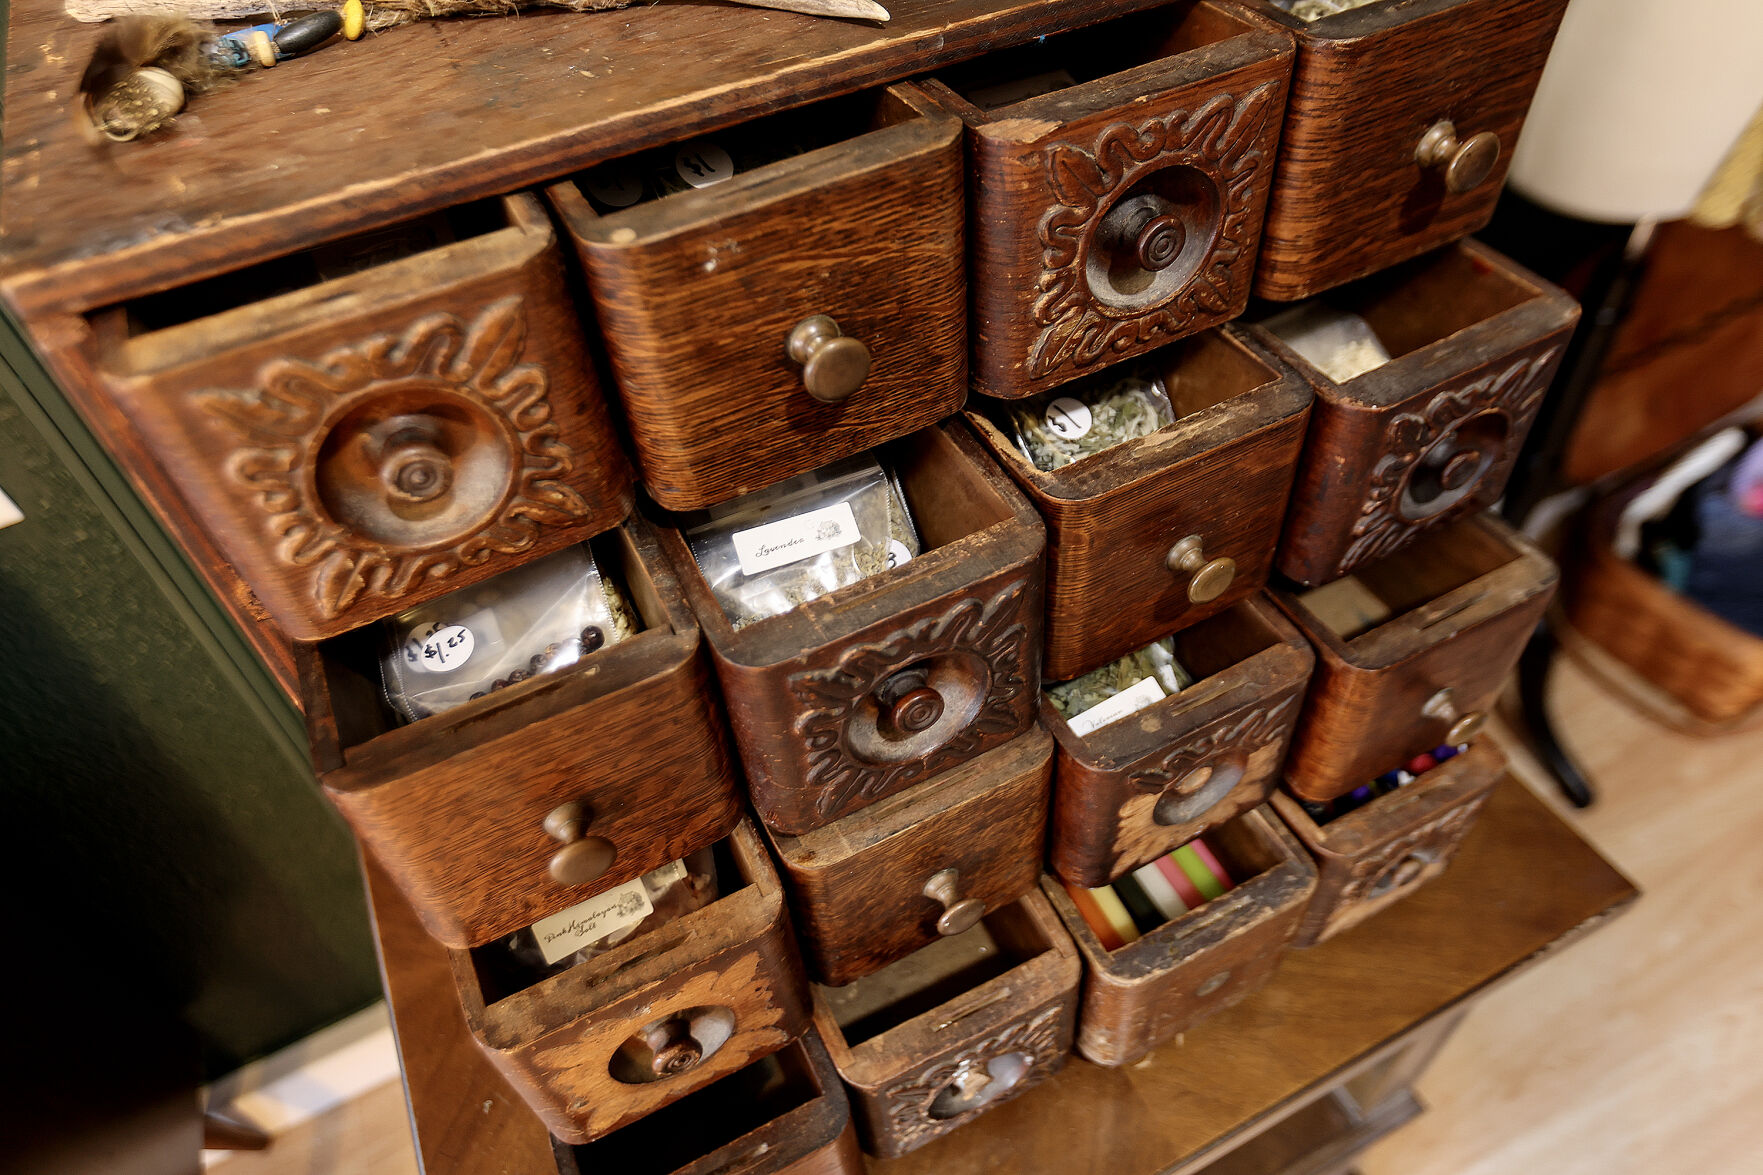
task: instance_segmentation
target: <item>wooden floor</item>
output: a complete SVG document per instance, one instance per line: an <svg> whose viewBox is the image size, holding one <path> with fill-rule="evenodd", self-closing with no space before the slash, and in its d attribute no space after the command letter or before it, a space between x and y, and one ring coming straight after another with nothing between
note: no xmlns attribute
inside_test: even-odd
<svg viewBox="0 0 1763 1175"><path fill-rule="evenodd" d="M1759 1175L1763 1167L1763 851L1763 732L1711 741L1685 739L1646 722L1565 663L1556 671L1552 701L1563 735L1599 788L1599 804L1574 818L1586 836L1645 890L1642 902L1615 922L1495 992L1477 1008L1421 1084L1430 1111L1372 1151L1361 1165L1365 1175ZM261 1154L228 1156L214 1168L224 1175L408 1175L415 1170L401 1094L393 1084L294 1129Z"/></svg>

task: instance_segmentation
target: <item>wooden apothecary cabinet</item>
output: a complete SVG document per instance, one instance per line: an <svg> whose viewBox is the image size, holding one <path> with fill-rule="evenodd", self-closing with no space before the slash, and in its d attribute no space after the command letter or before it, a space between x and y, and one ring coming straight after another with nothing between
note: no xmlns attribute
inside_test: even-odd
<svg viewBox="0 0 1763 1175"><path fill-rule="evenodd" d="M486 1055L557 1139L577 1144L597 1139L785 1047L808 1027L808 996L779 881L755 828L745 821L717 848L720 898L562 972L523 987L511 978L498 945L450 952L459 997L469 1030Z"/></svg>
<svg viewBox="0 0 1763 1175"><path fill-rule="evenodd" d="M660 537L712 649L755 809L768 828L795 836L808 832L1010 741L1033 725L1040 678L1044 533L1036 514L958 421L912 434L879 454L897 473L925 549L908 563L737 630L719 606L678 529L662 528ZM933 719L911 731L881 718L906 679L937 694Z"/></svg>
<svg viewBox="0 0 1763 1175"><path fill-rule="evenodd" d="M447 946L467 948L509 933L710 844L733 829L740 815L740 784L696 624L648 522L636 518L593 543L595 561L621 584L644 628L626 639L589 655L567 671L541 676L401 727L384 703L381 682L382 637L376 626L301 650L301 678L313 764L327 795L412 904L429 933ZM601 874L576 883L581 863L558 864L570 847L547 828L547 817L569 803L586 809L575 832L604 861Z"/></svg>
<svg viewBox="0 0 1763 1175"><path fill-rule="evenodd" d="M456 208L448 213L86 314L50 350L61 378L99 389L140 435L195 517L279 627L297 640L327 639L612 528L633 505L629 470L615 440L565 282L559 247L540 202L523 194Z"/></svg>
<svg viewBox="0 0 1763 1175"><path fill-rule="evenodd" d="M1298 46L1276 174L1263 232L1255 283L1256 296L1280 300L1302 299L1468 235L1489 221L1567 0L1408 0L1368 5L1305 23L1269 0L1239 0L1244 7L1287 28Z"/></svg>
<svg viewBox="0 0 1763 1175"><path fill-rule="evenodd" d="M926 782L799 837L771 834L810 974L819 982L842 985L875 971L932 942L970 929L982 917L1032 889L1039 874L1048 803L1053 743L1044 730L1033 728L1007 744L982 754Z"/></svg>
<svg viewBox="0 0 1763 1175"><path fill-rule="evenodd" d="M1162 348L1134 366L1162 380L1176 418L1173 424L1048 472L1036 468L1009 438L1001 421L1008 404L970 402L969 424L1041 513L1048 529L1044 675L1055 682L1074 678L1253 595L1268 579L1308 419L1312 395L1303 378L1233 326Z"/></svg>
<svg viewBox="0 0 1763 1175"><path fill-rule="evenodd" d="M583 262L647 491L673 511L706 507L923 428L957 410L965 395L966 348L960 123L926 105L908 86L811 105L746 129L748 135L788 143L826 142L715 183L600 214L591 204L581 178L552 186L547 192Z"/></svg>
<svg viewBox="0 0 1763 1175"><path fill-rule="evenodd" d="M611 1170L633 1175L862 1175L863 1163L844 1088L817 1034L811 1029L790 1045L602 1139L578 1147L554 1141L558 1175L588 1175Z"/></svg>
<svg viewBox="0 0 1763 1175"><path fill-rule="evenodd" d="M1085 979L1075 1047L1086 1059L1109 1067L1129 1064L1210 1016L1241 1001L1268 981L1302 922L1317 886L1317 872L1307 853L1269 808L1259 807L1209 831L1205 838L1237 883L1231 890L1111 951L1095 936L1058 878L1043 876L1042 887L1084 960Z"/></svg>
<svg viewBox="0 0 1763 1175"><path fill-rule="evenodd" d="M1302 594L1273 592L1275 600L1316 649L1317 663L1286 767L1287 786L1299 797L1320 802L1342 795L1440 745L1458 745L1473 739L1553 594L1559 576L1554 564L1525 538L1486 514L1430 531L1394 556L1360 568L1350 579ZM1377 608L1368 614L1359 603Z"/></svg>
<svg viewBox="0 0 1763 1175"><path fill-rule="evenodd" d="M1031 888L1021 899L989 915L967 933L939 941L873 975L841 988L814 987L814 1023L849 1091L864 1150L881 1157L898 1156L952 1130L1054 1074L1063 1065L1072 1044L1081 967L1075 948L1042 893Z"/></svg>
<svg viewBox="0 0 1763 1175"><path fill-rule="evenodd" d="M1178 0L1152 11L1010 49L947 69L921 82L930 98L968 125L974 389L989 395L1012 398L1038 392L1239 315L1246 303L1274 163L1292 59L1291 40L1265 18L1210 0Z"/></svg>
<svg viewBox="0 0 1763 1175"><path fill-rule="evenodd" d="M1399 548L1425 529L1485 508L1500 497L1576 323L1579 307L1567 294L1476 242L1466 242L1324 296L1325 305L1364 317L1393 357L1387 364L1337 385L1261 324L1247 328L1271 352L1303 373L1316 390L1310 428L1279 550L1277 571L1304 585L1322 584Z"/></svg>
<svg viewBox="0 0 1763 1175"><path fill-rule="evenodd" d="M1320 826L1293 797L1282 791L1272 795L1273 808L1316 861L1318 885L1293 945L1310 946L1359 923L1443 872L1466 836L1487 797L1504 773L1507 759L1494 742L1485 739L1419 776L1415 781Z"/></svg>
<svg viewBox="0 0 1763 1175"><path fill-rule="evenodd" d="M1083 737L1075 733L1048 699L1041 700L1041 722L1056 740L1053 815L1048 858L1054 874L1085 887L1102 886L1262 803L1278 783L1315 659L1309 644L1267 598L1258 596L1174 636L1176 660L1196 678L1194 685Z"/></svg>

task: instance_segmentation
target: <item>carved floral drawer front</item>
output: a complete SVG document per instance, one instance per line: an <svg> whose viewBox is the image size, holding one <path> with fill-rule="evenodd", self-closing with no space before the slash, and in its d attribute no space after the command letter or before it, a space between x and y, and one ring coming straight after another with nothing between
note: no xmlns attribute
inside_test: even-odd
<svg viewBox="0 0 1763 1175"><path fill-rule="evenodd" d="M1246 304L1277 148L1292 57L1290 38L1259 16L1203 0L1050 38L943 71L923 84L930 97L963 119L968 128L973 236L970 275L975 390L997 397L1027 396L1237 316Z"/></svg>
<svg viewBox="0 0 1763 1175"><path fill-rule="evenodd" d="M883 1158L902 1155L964 1124L1055 1074L1063 1065L1073 1043L1081 966L1074 946L1043 894L1032 887L1020 900L993 913L964 935L941 941L847 987L814 987L814 1021L848 1089L864 1150ZM928 991L955 993L926 1008Z"/></svg>
<svg viewBox="0 0 1763 1175"><path fill-rule="evenodd" d="M965 285L960 125L924 104L908 89L897 87L820 103L693 142L729 161L730 177L621 208L595 207L605 171L590 172L547 191L585 268L646 488L655 501L672 511L706 507L926 427L958 410L966 391Z"/></svg>
<svg viewBox="0 0 1763 1175"><path fill-rule="evenodd" d="M446 593L609 528L628 515L632 500L629 471L615 441L569 299L556 242L537 200L523 195L455 212L458 224L418 224L425 246L377 264L370 243L354 256L338 245L91 315L88 355L104 388L268 613L288 635L305 641L326 638Z"/></svg>
<svg viewBox="0 0 1763 1175"><path fill-rule="evenodd" d="M1051 773L1052 739L1036 727L1003 746L982 754L929 781L799 837L773 833L770 838L781 867L809 972L819 983L844 984L883 967L940 938L957 935L1033 887L1040 871Z"/></svg>
<svg viewBox="0 0 1763 1175"><path fill-rule="evenodd" d="M1311 586L1331 581L1370 561L1389 555L1427 529L1484 509L1500 497L1579 317L1578 305L1565 293L1476 242L1466 242L1324 296L1324 306L1363 317L1392 356L1389 362L1343 383L1335 382L1279 338L1264 319L1250 333L1312 382L1317 394L1276 567L1286 577Z"/></svg>
<svg viewBox="0 0 1763 1175"><path fill-rule="evenodd" d="M1372 4L1311 22L1297 19L1270 0L1243 0L1251 10L1291 31L1297 50L1272 196L1269 202L1255 287L1257 297L1286 300L1302 299L1463 237L1485 225L1492 213L1567 0L1415 0L1400 4Z"/></svg>
<svg viewBox="0 0 1763 1175"><path fill-rule="evenodd" d="M663 529L661 538L710 643L756 812L772 830L798 836L938 775L1014 738L1033 725L1040 676L1044 534L1033 510L958 422L920 432L878 452L896 470L926 549L910 562L737 630L720 607L677 528Z"/></svg>
<svg viewBox="0 0 1763 1175"><path fill-rule="evenodd" d="M1525 538L1487 514L1432 530L1394 556L1362 567L1349 578L1305 593L1274 592L1275 601L1316 649L1316 667L1286 763L1286 786L1296 795L1312 801L1332 800L1441 745L1460 745L1474 740L1555 591L1557 567Z"/></svg>
<svg viewBox="0 0 1763 1175"><path fill-rule="evenodd" d="M450 953L457 990L472 1037L517 1093L558 1139L578 1145L603 1136L784 1048L808 1028L808 996L785 910L781 887L755 829L745 821L721 847L718 899L530 986L514 989L487 959L494 946Z"/></svg>
<svg viewBox="0 0 1763 1175"><path fill-rule="evenodd" d="M1483 739L1463 753L1445 761L1410 783L1326 824L1318 826L1292 796L1280 791L1272 797L1276 811L1315 859L1320 881L1295 943L1307 947L1359 923L1443 872L1461 845L1495 784L1504 776L1507 760L1495 742Z"/></svg>
<svg viewBox="0 0 1763 1175"><path fill-rule="evenodd" d="M1053 873L1075 884L1100 887L1262 803L1278 783L1314 660L1309 644L1265 597L1257 597L1175 636L1175 657L1197 680L1178 693L1082 737L1074 732L1050 701L1042 699L1041 722L1056 739L1053 821L1048 857Z"/></svg>

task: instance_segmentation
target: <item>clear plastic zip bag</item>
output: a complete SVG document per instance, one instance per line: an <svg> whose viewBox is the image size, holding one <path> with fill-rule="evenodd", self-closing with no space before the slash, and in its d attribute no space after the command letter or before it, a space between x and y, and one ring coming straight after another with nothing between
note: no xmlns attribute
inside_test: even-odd
<svg viewBox="0 0 1763 1175"><path fill-rule="evenodd" d="M1050 472L1134 438L1140 438L1174 422L1175 413L1161 378L1148 369L1087 380L1009 405L1010 432L1018 449L1039 471Z"/></svg>
<svg viewBox="0 0 1763 1175"><path fill-rule="evenodd" d="M708 585L735 629L788 611L808 601L910 561L923 548L900 484L871 456L845 460L706 510L703 520L685 528L685 539Z"/></svg>
<svg viewBox="0 0 1763 1175"><path fill-rule="evenodd" d="M584 656L629 637L639 627L628 603L612 582L602 576L586 546L571 547L403 613L386 622L389 638L381 666L388 703L406 722L428 717L534 676L566 669Z"/></svg>
<svg viewBox="0 0 1763 1175"><path fill-rule="evenodd" d="M1272 0L1277 6L1288 11L1296 18L1308 22L1312 22L1334 14L1382 2L1382 0Z"/></svg>
<svg viewBox="0 0 1763 1175"><path fill-rule="evenodd" d="M1193 684L1194 678L1175 656L1173 637L1165 637L1071 681L1047 688L1046 695L1060 714L1081 735L1123 718ZM1121 701L1102 708L1118 697Z"/></svg>
<svg viewBox="0 0 1763 1175"><path fill-rule="evenodd" d="M1264 320L1261 325L1279 338L1336 384L1342 384L1389 363L1391 356L1368 321L1358 315L1336 309L1320 301L1310 301L1280 312Z"/></svg>

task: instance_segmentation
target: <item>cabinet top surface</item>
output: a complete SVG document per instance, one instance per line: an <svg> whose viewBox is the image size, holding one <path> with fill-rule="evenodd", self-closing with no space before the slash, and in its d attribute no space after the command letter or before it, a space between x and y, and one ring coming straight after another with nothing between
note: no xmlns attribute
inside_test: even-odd
<svg viewBox="0 0 1763 1175"><path fill-rule="evenodd" d="M1450 869L1410 897L1318 947L1289 953L1266 988L1135 1066L1109 1070L1073 1057L1055 1078L900 1160L868 1162L873 1175L1009 1172L1013 1175L1066 1175L1073 1170L1148 1175L1204 1160L1335 1082L1350 1065L1437 1016L1449 1012L1634 899L1635 887L1521 784L1510 777L1499 784ZM472 1045L457 1012L444 950L425 938L396 890L368 866L388 993L399 1037L418 1145L426 1175L494 1172L509 1175L553 1175L556 1169L544 1130Z"/></svg>
<svg viewBox="0 0 1763 1175"><path fill-rule="evenodd" d="M890 80L1040 35L1151 6L1157 0L889 0L892 22L882 25L723 5L664 2L591 14L536 10L514 17L429 21L330 46L193 99L171 126L139 142L88 145L73 123L77 81L101 29L64 16L60 0L15 0L7 40L3 172L0 176L0 289L21 314L84 310L295 250L377 224L560 176L592 163L783 108Z"/></svg>

